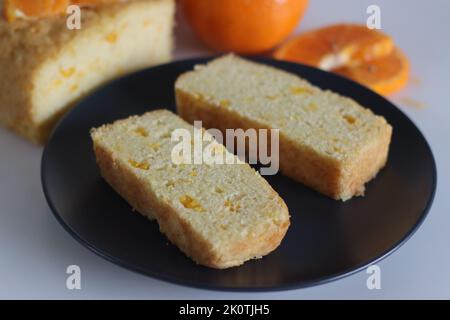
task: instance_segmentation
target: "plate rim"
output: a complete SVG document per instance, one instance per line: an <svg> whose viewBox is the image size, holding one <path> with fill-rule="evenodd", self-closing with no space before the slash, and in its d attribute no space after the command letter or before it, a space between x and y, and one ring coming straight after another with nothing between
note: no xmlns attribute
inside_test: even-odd
<svg viewBox="0 0 450 320"><path fill-rule="evenodd" d="M384 100L412 124L414 128L424 142L430 156L432 172L432 190L425 207L420 217L405 235L387 250L374 258L366 262L340 272L308 281L299 281L280 285L257 287L245 287L212 285L189 280L181 280L171 276L152 271L145 270L104 252L87 241L65 222L55 206L48 190L45 165L49 156L49 149L56 133L62 125L75 111L82 104L111 85L118 84L130 77L137 76L152 70L163 69L169 66L189 64L195 65L209 61L221 55L209 55L196 58L178 60L154 66L117 78L98 87L77 102L74 107L62 116L52 130L44 147L41 159L40 172L41 184L46 201L53 215L66 232L84 247L106 260L123 268L154 279L181 286L212 291L233 292L276 292L301 289L322 285L354 275L369 266L377 263L394 253L408 241L419 229L427 217L432 206L436 193L438 176L435 158L431 147L426 138L415 122L391 101L366 87L345 77L302 64L272 59L262 56L249 56L244 58L274 66L274 62L286 66L301 67L333 77L357 87L369 94L375 95Z"/></svg>

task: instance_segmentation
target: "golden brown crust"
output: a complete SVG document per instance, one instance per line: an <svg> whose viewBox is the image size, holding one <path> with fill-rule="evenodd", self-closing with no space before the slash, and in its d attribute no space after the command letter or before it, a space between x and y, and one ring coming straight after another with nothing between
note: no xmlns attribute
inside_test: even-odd
<svg viewBox="0 0 450 320"><path fill-rule="evenodd" d="M385 165L387 161L388 153L392 135L392 127L388 125L383 127L379 137L370 144L366 145L363 149L360 150L358 155L353 159L342 169L343 173L339 187L335 193L335 198L339 197L345 200L350 198L355 195L363 195L365 189L364 185L369 181L374 178Z"/></svg>

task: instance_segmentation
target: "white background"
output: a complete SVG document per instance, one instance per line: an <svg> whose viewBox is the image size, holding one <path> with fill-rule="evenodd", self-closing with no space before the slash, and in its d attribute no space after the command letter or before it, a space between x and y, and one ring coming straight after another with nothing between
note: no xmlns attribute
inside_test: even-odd
<svg viewBox="0 0 450 320"><path fill-rule="evenodd" d="M407 113L423 132L433 149L438 169L438 187L435 201L428 217L420 229L406 244L380 264L382 272L382 289L369 291L366 287L367 274L362 272L347 278L328 284L306 289L266 293L238 293L207 291L174 285L131 272L104 260L80 245L64 231L52 215L45 201L40 184L40 164L42 148L33 145L0 127L0 298L111 298L164 299L168 298L189 299L259 299L384 298L450 298L450 220L449 216L450 202L450 161L449 134L450 106L449 102L450 84L450 1L444 0L425 1L421 0L370 1L352 0L328 1L312 0L306 16L297 32L335 22L354 22L365 23L367 5L378 4L382 11L382 28L391 35L410 58L412 66L412 80L408 88L390 98ZM209 53L187 31L179 32L175 58L180 59ZM66 267L71 264L80 265L82 272L82 290L70 291L66 289ZM421 108L405 105L405 98L413 99L425 105Z"/></svg>

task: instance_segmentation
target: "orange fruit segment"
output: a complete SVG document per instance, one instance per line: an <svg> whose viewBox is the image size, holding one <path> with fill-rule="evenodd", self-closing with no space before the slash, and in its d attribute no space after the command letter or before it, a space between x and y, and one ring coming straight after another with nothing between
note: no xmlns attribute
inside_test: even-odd
<svg viewBox="0 0 450 320"><path fill-rule="evenodd" d="M344 66L360 64L391 53L394 46L392 39L387 35L376 30L368 29L365 25L347 24L337 24L307 32L295 38L278 49L274 54L275 59L285 60L315 66L327 71Z"/></svg>
<svg viewBox="0 0 450 320"><path fill-rule="evenodd" d="M260 53L272 49L287 37L296 27L303 15L309 2L308 0L208 0L179 0L181 11L197 36L203 42L211 49L222 52L233 52L244 54Z"/></svg>
<svg viewBox="0 0 450 320"><path fill-rule="evenodd" d="M67 7L71 4L82 6L94 6L106 3L118 2L120 0L4 0L4 5L3 9L5 18L9 21L13 21L19 18L40 18L63 14L66 12Z"/></svg>
<svg viewBox="0 0 450 320"><path fill-rule="evenodd" d="M368 29L365 25L347 24L338 24L304 33L285 44L275 51L274 56L277 59L306 64L342 75L358 82L381 94L388 95L400 89L409 81L409 62L407 58L395 45L391 37L377 30Z"/></svg>
<svg viewBox="0 0 450 320"><path fill-rule="evenodd" d="M4 15L8 21L13 21L18 18L31 17L37 17L37 18L50 16L59 14L64 13L66 9L69 4L69 0L4 0Z"/></svg>
<svg viewBox="0 0 450 320"><path fill-rule="evenodd" d="M380 58L369 61L363 64L353 66L343 67L333 70L334 72L358 82L370 88L379 94L386 95L393 93L399 90L408 82L409 76L409 62L407 58L399 49L395 49L391 54Z"/></svg>

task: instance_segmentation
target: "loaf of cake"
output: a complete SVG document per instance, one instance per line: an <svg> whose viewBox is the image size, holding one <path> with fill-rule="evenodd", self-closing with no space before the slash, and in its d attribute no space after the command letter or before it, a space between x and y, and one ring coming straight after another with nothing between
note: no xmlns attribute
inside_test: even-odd
<svg viewBox="0 0 450 320"><path fill-rule="evenodd" d="M224 146L211 138L208 132L190 125L174 114L165 110L157 110L100 127L91 131L97 163L104 178L131 206L145 216L156 219L162 232L182 251L198 263L213 268L226 268L239 265L252 258L260 258L277 248L284 236L290 224L288 210L284 202L263 178L247 164L228 152ZM172 151L179 142L173 141L172 134L176 129L184 129L192 138L196 134L208 136L211 142L203 141L200 146L206 150L207 145L215 153L234 158L234 164L223 164L207 162L197 164L179 163Z"/></svg>
<svg viewBox="0 0 450 320"><path fill-rule="evenodd" d="M174 0L130 0L81 9L81 29L68 30L66 23L67 16L55 16L38 19L19 19L9 22L4 17L0 17L0 123L37 143L44 143L57 119L69 109L74 103L100 85L121 75L170 60L172 47L172 34L174 15Z"/></svg>
<svg viewBox="0 0 450 320"><path fill-rule="evenodd" d="M351 99L329 91L324 91L296 75L261 64L251 62L233 55L226 55L180 76L175 85L178 114L188 122L202 120L205 128L217 128L223 131L228 128L241 128L245 130L251 128L280 129L279 159L281 172L290 177L332 198L345 200L364 193L365 183L372 179L386 163L392 132L392 128L383 117L374 114Z"/></svg>

